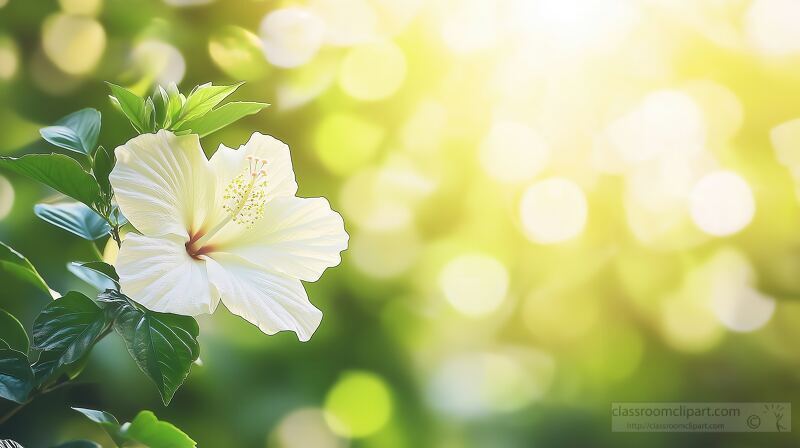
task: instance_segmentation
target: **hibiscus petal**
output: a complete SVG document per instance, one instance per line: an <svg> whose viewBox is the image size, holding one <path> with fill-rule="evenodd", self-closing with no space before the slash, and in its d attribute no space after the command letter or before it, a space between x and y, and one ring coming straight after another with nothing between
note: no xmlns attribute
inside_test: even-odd
<svg viewBox="0 0 800 448"><path fill-rule="evenodd" d="M209 278L221 295L223 303L230 311L257 326L260 330L269 335L286 330L294 331L303 343L309 339L321 322L322 312L310 303L301 282L287 276L261 268L235 256L224 254L215 254L207 263Z"/></svg>
<svg viewBox="0 0 800 448"><path fill-rule="evenodd" d="M200 145L197 135L176 136L170 132L161 130L156 134L144 134L134 138L115 150L117 163L109 178L116 198L125 217L143 234L153 236L172 234L189 237L188 232L200 229L207 215L211 214L216 198L214 176Z"/></svg>
<svg viewBox="0 0 800 448"><path fill-rule="evenodd" d="M212 168L216 172L220 188L224 188L236 177L243 173L249 166L248 156L254 157L266 160L267 184L265 193L267 201L277 197L294 196L298 189L293 170L289 147L284 143L273 137L254 132L248 142L237 150L221 145L212 157L210 161Z"/></svg>
<svg viewBox="0 0 800 448"><path fill-rule="evenodd" d="M219 251L235 254L255 264L263 266L304 281L317 281L326 268L338 265L341 260L340 252L346 249L349 237L345 230L342 218L337 212L333 211L325 198L310 198L284 197L273 200L266 206L264 215L252 228L230 225L230 229L240 228L238 232L224 230L214 244Z"/></svg>
<svg viewBox="0 0 800 448"><path fill-rule="evenodd" d="M116 269L120 278L121 292L151 310L192 316L207 313L213 313L219 302L219 295L213 289L209 281L205 260L194 259L187 254L183 240L177 236L151 237L129 233L122 244L116 263Z"/></svg>

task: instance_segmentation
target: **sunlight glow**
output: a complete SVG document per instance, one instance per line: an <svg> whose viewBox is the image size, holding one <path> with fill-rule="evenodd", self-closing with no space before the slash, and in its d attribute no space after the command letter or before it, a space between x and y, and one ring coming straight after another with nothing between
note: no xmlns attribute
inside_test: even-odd
<svg viewBox="0 0 800 448"><path fill-rule="evenodd" d="M587 222L588 208L586 197L580 187L572 181L562 178L552 178L535 183L526 190L522 197L520 204L520 215L524 231L530 241L541 244L551 244L563 242L574 238L582 233Z"/></svg>
<svg viewBox="0 0 800 448"><path fill-rule="evenodd" d="M750 187L742 177L732 171L716 171L702 178L693 188L690 199L690 208L693 221L704 232L714 236L726 236L734 234L745 228L751 221L755 213L755 201Z"/></svg>
<svg viewBox="0 0 800 448"><path fill-rule="evenodd" d="M497 310L506 298L509 282L509 276L505 266L495 259L491 257L479 254L469 254L460 256L450 261L442 270L439 275L439 285L446 299L458 312L471 317L480 317L485 316Z"/></svg>
<svg viewBox="0 0 800 448"><path fill-rule="evenodd" d="M496 180L503 182L518 182L531 180L544 169L550 156L550 149L547 143L539 134L529 127L523 124L509 121L495 121L480 148L480 161L485 171Z"/></svg>

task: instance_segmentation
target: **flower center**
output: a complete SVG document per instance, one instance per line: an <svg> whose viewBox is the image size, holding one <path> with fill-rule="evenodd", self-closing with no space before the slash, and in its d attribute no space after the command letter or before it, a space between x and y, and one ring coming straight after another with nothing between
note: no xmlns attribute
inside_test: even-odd
<svg viewBox="0 0 800 448"><path fill-rule="evenodd" d="M248 165L241 174L234 178L226 187L222 198L223 202L222 206L226 213L226 217L222 220L208 232L193 235L186 244L187 253L194 258L212 251L207 244L211 238L231 222L250 228L264 215L267 181L266 160L251 156L247 156Z"/></svg>

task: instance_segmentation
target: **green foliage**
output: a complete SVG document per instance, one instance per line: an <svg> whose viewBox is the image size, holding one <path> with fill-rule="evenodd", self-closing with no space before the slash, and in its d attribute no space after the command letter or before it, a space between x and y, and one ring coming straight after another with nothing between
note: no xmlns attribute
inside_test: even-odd
<svg viewBox="0 0 800 448"><path fill-rule="evenodd" d="M32 264L22 255L2 242L0 242L0 273L14 277L36 287L50 296L50 289L44 280Z"/></svg>
<svg viewBox="0 0 800 448"><path fill-rule="evenodd" d="M29 339L21 323L11 314L4 310L0 309L0 345L4 344L12 349L23 353L27 353L29 349Z"/></svg>
<svg viewBox="0 0 800 448"><path fill-rule="evenodd" d="M74 407L72 409L82 414L94 422L100 424L113 440L118 446L124 446L127 440L123 436L119 421L111 414L105 411L88 409L84 408Z"/></svg>
<svg viewBox="0 0 800 448"><path fill-rule="evenodd" d="M154 448L193 448L197 445L188 435L170 423L158 420L156 416L150 411L141 411L132 422L120 425L114 416L106 412L80 408L73 408L104 428L118 447L144 446Z"/></svg>
<svg viewBox="0 0 800 448"><path fill-rule="evenodd" d="M33 374L26 354L11 348L4 342L0 341L0 397L20 403L25 402L33 387Z"/></svg>
<svg viewBox="0 0 800 448"><path fill-rule="evenodd" d="M211 111L200 117L189 121L182 125L180 130L187 129L197 134L202 138L233 123L246 116L254 114L260 111L269 105L264 103L248 102L231 102Z"/></svg>
<svg viewBox="0 0 800 448"><path fill-rule="evenodd" d="M154 132L160 129L167 129L181 134L196 133L203 137L227 126L246 116L255 114L269 105L265 103L247 102L232 102L215 109L222 101L237 90L244 83L239 83L229 86L215 86L209 83L198 86L186 97L180 93L173 83L166 89L158 85L151 97L143 98L122 87L109 83L112 93L111 100L128 119L137 132L142 133Z"/></svg>
<svg viewBox="0 0 800 448"><path fill-rule="evenodd" d="M83 280L101 291L119 287L119 278L113 266L103 262L95 261L90 262L71 262L67 264L67 269L79 278Z"/></svg>
<svg viewBox="0 0 800 448"><path fill-rule="evenodd" d="M89 298L77 292L70 292L64 296L51 302L35 319L33 330L33 347L43 351L34 369L37 374L37 383L46 384L58 377L63 373L68 373L71 377L75 372L73 368L80 366L96 342L100 340L110 328L111 322L106 313Z"/></svg>
<svg viewBox="0 0 800 448"><path fill-rule="evenodd" d="M110 200L112 194L111 187L109 180L109 176L115 164L116 160L115 155L113 150L107 149L102 146L98 148L93 161L93 172L100 189L102 195Z"/></svg>
<svg viewBox="0 0 800 448"><path fill-rule="evenodd" d="M137 307L131 300L116 290L108 290L99 295L99 300L112 308L115 315L114 328L123 338L129 352L141 370L155 383L165 405L169 403L177 390L187 377L192 364L199 356L199 345L196 338L199 334L199 327L192 317L173 314L155 312Z"/></svg>
<svg viewBox="0 0 800 448"><path fill-rule="evenodd" d="M45 140L59 147L80 153L90 155L96 146L99 135L101 123L101 115L99 111L91 108L86 108L73 113L59 120L55 125L40 129L40 133Z"/></svg>
<svg viewBox="0 0 800 448"><path fill-rule="evenodd" d="M105 219L90 208L83 204L78 202L68 202L70 203L50 204L38 204L34 206L34 212L37 216L45 221L82 238L89 240L96 240L109 235L111 227Z"/></svg>
<svg viewBox="0 0 800 448"><path fill-rule="evenodd" d="M99 187L93 176L85 171L77 161L65 155L54 154L29 154L19 158L7 157L0 157L0 166L12 171L43 183L48 186L91 207L99 200Z"/></svg>

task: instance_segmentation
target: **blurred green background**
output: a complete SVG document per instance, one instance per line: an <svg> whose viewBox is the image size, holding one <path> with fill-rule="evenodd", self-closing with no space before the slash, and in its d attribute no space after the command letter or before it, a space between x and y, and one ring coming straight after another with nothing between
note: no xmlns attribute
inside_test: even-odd
<svg viewBox="0 0 800 448"><path fill-rule="evenodd" d="M145 93L156 83L178 82L184 91L199 83L247 81L233 99L270 102L273 107L202 140L208 155L222 142L235 148L258 130L289 143L302 196L326 196L343 216L352 240L341 264L307 287L312 302L325 312L322 325L308 344L285 332L270 338L223 309L201 319L201 361L167 409L113 335L97 346L78 385L37 400L0 429L0 435L34 448L82 437L110 443L99 428L67 407L102 408L127 421L144 408L183 429L203 447L442 447L709 447L799 446L798 434L611 434L611 401L793 401L800 396L800 207L800 3L789 0L288 0L0 0L0 155L58 151L39 139L38 129L79 108L94 107L103 111L102 145L113 147L133 136L133 130L109 104L105 80ZM92 290L65 270L66 262L94 258L88 243L34 218L32 206L53 193L28 180L4 172L0 176L0 239L28 256L55 290ZM49 297L0 277L0 304L28 327Z"/></svg>

